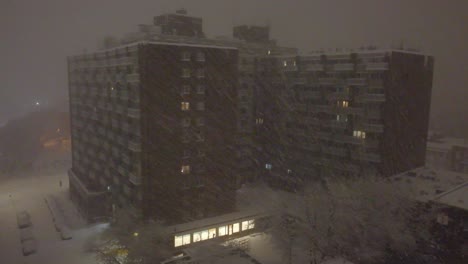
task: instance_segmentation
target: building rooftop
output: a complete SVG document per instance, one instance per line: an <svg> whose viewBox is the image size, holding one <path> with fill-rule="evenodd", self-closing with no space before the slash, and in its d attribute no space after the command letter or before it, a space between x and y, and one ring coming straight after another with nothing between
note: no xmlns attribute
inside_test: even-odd
<svg viewBox="0 0 468 264"><path fill-rule="evenodd" d="M363 49L357 48L359 49L347 49L327 50L323 50L313 51L305 54L301 54L301 56L308 57L312 57L324 55L331 56L333 56L348 55L352 53L363 54L367 54L371 55L375 54L392 53L392 52L399 53L404 53L418 55L429 56L419 51L391 48L381 48Z"/></svg>
<svg viewBox="0 0 468 264"><path fill-rule="evenodd" d="M441 150L441 151L445 150L449 150L454 146L459 146L468 147L468 140L461 138L448 137L444 137L440 138L427 140L427 148L431 150Z"/></svg>
<svg viewBox="0 0 468 264"><path fill-rule="evenodd" d="M459 208L464 210L468 210L468 181L461 184L452 189L440 194L433 199L435 202L446 205Z"/></svg>
<svg viewBox="0 0 468 264"><path fill-rule="evenodd" d="M442 193L450 190L461 184L462 184L468 181L468 174L459 173L445 170L437 170L427 167L420 167L415 169L392 176L388 180L396 187L394 188L420 201L426 202L433 199Z"/></svg>

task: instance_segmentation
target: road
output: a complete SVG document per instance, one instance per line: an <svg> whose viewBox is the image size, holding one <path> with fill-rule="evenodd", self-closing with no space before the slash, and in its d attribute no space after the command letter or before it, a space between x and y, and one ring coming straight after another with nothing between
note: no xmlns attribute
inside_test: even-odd
<svg viewBox="0 0 468 264"><path fill-rule="evenodd" d="M94 255L83 251L83 247L87 239L100 231L105 226L101 225L89 226L85 224L68 198L68 178L63 168L52 172L40 172L32 174L16 176L0 182L0 253L1 263L10 264L18 264L27 263L34 264L38 263L61 264L65 263L74 264L92 264L96 263ZM23 256L19 232L16 220L16 212L23 210L28 211L31 217L33 235L37 241L38 249L36 253L29 256ZM50 212L44 199L48 195L54 195L64 212L65 220L72 231L73 238L69 240L61 240L59 234L55 229ZM62 180L62 187L58 184Z"/></svg>

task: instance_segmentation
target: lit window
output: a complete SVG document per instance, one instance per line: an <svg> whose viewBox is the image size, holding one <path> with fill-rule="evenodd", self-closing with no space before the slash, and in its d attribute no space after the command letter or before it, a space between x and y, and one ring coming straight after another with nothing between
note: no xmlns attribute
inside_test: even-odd
<svg viewBox="0 0 468 264"><path fill-rule="evenodd" d="M196 232L194 233L193 234L193 241L194 243L197 242L201 241L201 232Z"/></svg>
<svg viewBox="0 0 468 264"><path fill-rule="evenodd" d="M185 51L183 52L182 53L182 58L180 58L184 61L190 61L191 54L189 53L191 52Z"/></svg>
<svg viewBox="0 0 468 264"><path fill-rule="evenodd" d="M271 54L271 50L268 50L267 53L269 56Z"/></svg>
<svg viewBox="0 0 468 264"><path fill-rule="evenodd" d="M296 61L293 61L293 66L296 66Z"/></svg>
<svg viewBox="0 0 468 264"><path fill-rule="evenodd" d="M174 239L174 246L177 247L184 245L190 244L190 234L185 234L187 235L175 236Z"/></svg>
<svg viewBox="0 0 468 264"><path fill-rule="evenodd" d="M205 111L205 106L204 102L197 102L197 110L203 111L204 109Z"/></svg>
<svg viewBox="0 0 468 264"><path fill-rule="evenodd" d="M272 164L267 164L269 163L265 164L265 168L268 170L271 170L272 168Z"/></svg>
<svg viewBox="0 0 468 264"><path fill-rule="evenodd" d="M292 172L292 170L291 169L287 169L287 174L291 174Z"/></svg>
<svg viewBox="0 0 468 264"><path fill-rule="evenodd" d="M205 60L205 54L202 52L198 52L197 55L197 61L204 62Z"/></svg>
<svg viewBox="0 0 468 264"><path fill-rule="evenodd" d="M236 233L240 231L240 227L239 223L235 223L234 225L233 223L233 233Z"/></svg>
<svg viewBox="0 0 468 264"><path fill-rule="evenodd" d="M227 233L228 230L227 226L222 226L218 228L218 236L223 236L227 235L228 231Z"/></svg>
<svg viewBox="0 0 468 264"><path fill-rule="evenodd" d="M255 223L254 220L250 220L248 221L249 223L248 229L253 229L255 227Z"/></svg>
<svg viewBox="0 0 468 264"><path fill-rule="evenodd" d="M181 110L186 111L190 109L190 105L189 102L181 102Z"/></svg>
<svg viewBox="0 0 468 264"><path fill-rule="evenodd" d="M200 94L204 94L205 92L205 86L203 85L198 85L197 88L197 93Z"/></svg>
<svg viewBox="0 0 468 264"><path fill-rule="evenodd" d="M342 107L345 108L349 106L349 102L344 100L345 101L337 101L337 105L338 107Z"/></svg>
<svg viewBox="0 0 468 264"><path fill-rule="evenodd" d="M177 247L184 245L182 243L183 241L182 236L175 236L174 239L174 246Z"/></svg>
<svg viewBox="0 0 468 264"><path fill-rule="evenodd" d="M286 67L287 65L287 61L285 61L287 60L283 61L283 66Z"/></svg>
<svg viewBox="0 0 468 264"><path fill-rule="evenodd" d="M203 230L205 231L201 231L201 238L202 242L203 240L207 240L209 237L209 235L208 230Z"/></svg>
<svg viewBox="0 0 468 264"><path fill-rule="evenodd" d="M256 118L256 124L258 124L259 125L264 123L264 122L263 118Z"/></svg>
<svg viewBox="0 0 468 264"><path fill-rule="evenodd" d="M248 230L248 221L243 221L241 226L242 230L243 231Z"/></svg>
<svg viewBox="0 0 468 264"><path fill-rule="evenodd" d="M209 239L215 238L216 236L216 229L214 228L208 230Z"/></svg>
<svg viewBox="0 0 468 264"><path fill-rule="evenodd" d="M197 72L197 77L200 78L204 78L205 76L205 70L203 69L198 69Z"/></svg>
<svg viewBox="0 0 468 264"><path fill-rule="evenodd" d="M187 235L183 235L182 244L185 245L190 244L190 238L191 240L190 235L191 234L185 234Z"/></svg>
<svg viewBox="0 0 468 264"><path fill-rule="evenodd" d="M182 165L181 169L181 173L184 174L189 174L190 172L190 165Z"/></svg>
<svg viewBox="0 0 468 264"><path fill-rule="evenodd" d="M362 131L353 131L353 136L357 138L364 139L365 139L366 135L366 133Z"/></svg>
<svg viewBox="0 0 468 264"><path fill-rule="evenodd" d="M185 78L189 78L190 76L190 69L186 68L185 67L182 71L182 77Z"/></svg>
<svg viewBox="0 0 468 264"><path fill-rule="evenodd" d="M190 86L188 85L184 85L182 88L182 94L190 94Z"/></svg>

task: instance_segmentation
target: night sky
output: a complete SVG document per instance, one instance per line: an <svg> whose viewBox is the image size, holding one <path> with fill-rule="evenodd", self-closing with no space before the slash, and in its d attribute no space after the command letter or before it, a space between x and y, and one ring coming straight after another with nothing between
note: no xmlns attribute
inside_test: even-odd
<svg viewBox="0 0 468 264"><path fill-rule="evenodd" d="M137 23L151 24L153 16L183 7L192 15L204 18L204 29L207 36L231 35L233 25L244 24L271 25L271 35L281 45L298 47L302 53L322 48L357 48L364 45L374 45L386 47L403 43L410 48L420 48L425 53L436 57L433 90L432 115L453 118L453 115L466 116L468 91L468 51L467 47L468 29L468 0L394 0L390 1L370 0L282 0L193 0L187 1L129 0L82 0L78 1L64 0L0 0L0 30L1 34L0 49L0 124L9 118L33 109L35 101L40 101L42 105L51 104L65 100L67 96L66 56L95 50L100 39L107 35L121 36L127 32L135 31Z"/></svg>

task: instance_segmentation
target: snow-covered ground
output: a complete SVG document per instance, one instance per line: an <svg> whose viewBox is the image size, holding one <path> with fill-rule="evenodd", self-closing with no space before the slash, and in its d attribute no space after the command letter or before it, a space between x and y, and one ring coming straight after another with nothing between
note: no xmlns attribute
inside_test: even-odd
<svg viewBox="0 0 468 264"><path fill-rule="evenodd" d="M0 181L0 262L8 264L36 263L61 264L65 263L72 264L92 264L96 263L94 255L84 251L84 245L88 238L99 232L104 226L103 224L90 226L85 224L68 198L68 179L63 167L62 169L41 170L37 172L8 178L8 179ZM37 242L37 253L23 257L20 239L20 230L17 226L16 213L24 210L30 213L32 225L32 232ZM58 205L63 211L65 221L71 230L73 238L69 240L61 240L60 233L55 230L51 214L44 198L48 195L53 195L56 199ZM62 186L58 185L61 180Z"/></svg>

